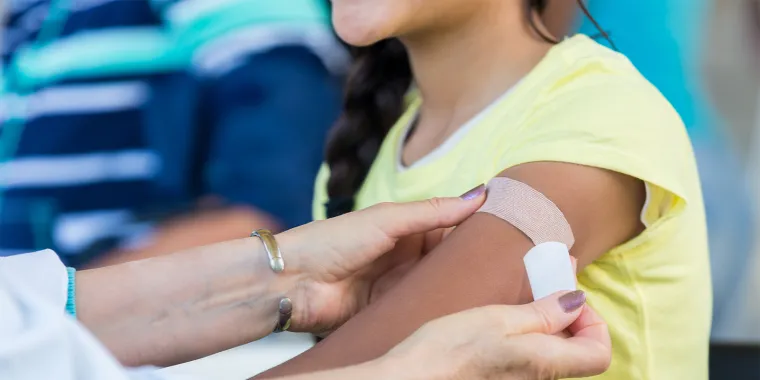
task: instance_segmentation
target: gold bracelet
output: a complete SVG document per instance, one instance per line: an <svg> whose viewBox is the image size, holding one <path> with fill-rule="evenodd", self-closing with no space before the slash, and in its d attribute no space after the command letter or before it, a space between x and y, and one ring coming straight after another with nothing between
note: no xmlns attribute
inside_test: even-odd
<svg viewBox="0 0 760 380"><path fill-rule="evenodd" d="M276 273L281 273L285 268L285 263L277 242L271 231L265 229L262 229L251 232L251 237L258 237L263 243L269 259L270 268Z"/></svg>
<svg viewBox="0 0 760 380"><path fill-rule="evenodd" d="M262 242L268 255L270 268L276 273L281 273L285 268L285 262L276 240L273 234L269 230L261 229L252 232L250 236L259 238ZM277 323L273 331L275 333L283 332L288 330L291 324L292 318L292 302L290 298L285 297L279 300L278 311L278 316Z"/></svg>

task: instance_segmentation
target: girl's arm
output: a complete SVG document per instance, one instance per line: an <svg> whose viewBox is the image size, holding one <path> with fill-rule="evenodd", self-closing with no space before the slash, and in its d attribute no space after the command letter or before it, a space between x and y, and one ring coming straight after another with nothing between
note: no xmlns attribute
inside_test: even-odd
<svg viewBox="0 0 760 380"><path fill-rule="evenodd" d="M469 218L390 291L310 351L263 374L258 378L268 378L347 366L378 358L425 323L441 316L475 307L493 304L523 304L532 300L522 258L533 245L528 238L514 227L489 214L477 214ZM639 217L645 198L644 185L638 180L621 174L600 169L571 164L542 162L521 165L507 170L501 174L528 184L548 197L562 210L572 227L576 240L572 253L578 260L581 269L609 250L637 235L642 229Z"/></svg>

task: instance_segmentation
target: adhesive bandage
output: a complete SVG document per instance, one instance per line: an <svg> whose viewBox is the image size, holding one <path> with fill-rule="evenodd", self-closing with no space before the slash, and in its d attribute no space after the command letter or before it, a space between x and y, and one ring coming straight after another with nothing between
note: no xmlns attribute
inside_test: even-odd
<svg viewBox="0 0 760 380"><path fill-rule="evenodd" d="M576 290L576 279L569 253L574 243L573 233L564 215L554 203L541 193L524 183L504 177L496 177L489 182L487 188L487 200L478 212L489 213L509 223L525 234L536 245L524 256L524 262L535 301L559 291L569 291Z"/></svg>

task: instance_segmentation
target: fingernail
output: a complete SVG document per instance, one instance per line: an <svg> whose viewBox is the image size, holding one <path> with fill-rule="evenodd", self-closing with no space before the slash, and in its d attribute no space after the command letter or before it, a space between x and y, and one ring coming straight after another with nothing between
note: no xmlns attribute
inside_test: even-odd
<svg viewBox="0 0 760 380"><path fill-rule="evenodd" d="M485 192L486 188L487 187L483 184L480 185L467 192L461 196L460 197L461 199L466 200L471 200L475 199L479 197Z"/></svg>
<svg viewBox="0 0 760 380"><path fill-rule="evenodd" d="M578 290L566 294L560 297L559 300L560 305L566 313L571 313L577 310L583 306L586 302L586 297L584 291Z"/></svg>

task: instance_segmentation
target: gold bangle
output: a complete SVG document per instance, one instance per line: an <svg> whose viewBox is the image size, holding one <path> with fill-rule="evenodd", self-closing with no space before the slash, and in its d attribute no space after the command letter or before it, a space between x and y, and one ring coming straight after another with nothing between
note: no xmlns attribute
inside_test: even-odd
<svg viewBox="0 0 760 380"><path fill-rule="evenodd" d="M281 273L285 268L285 263L274 235L269 230L261 229L252 232L250 236L259 238L262 242L268 255L270 268L276 273Z"/></svg>
<svg viewBox="0 0 760 380"><path fill-rule="evenodd" d="M259 238L262 242L268 255L270 268L276 273L281 273L285 268L285 263L277 242L271 231L265 229L261 229L252 232L250 236ZM283 332L288 330L292 321L292 302L290 298L284 297L280 299L278 306L278 316L277 323L273 331L275 333Z"/></svg>

